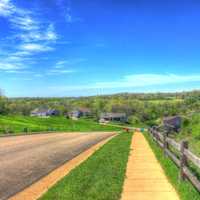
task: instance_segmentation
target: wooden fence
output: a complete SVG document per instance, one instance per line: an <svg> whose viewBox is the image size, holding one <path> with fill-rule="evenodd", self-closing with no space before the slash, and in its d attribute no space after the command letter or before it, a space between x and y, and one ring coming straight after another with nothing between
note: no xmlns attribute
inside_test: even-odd
<svg viewBox="0 0 200 200"><path fill-rule="evenodd" d="M176 141L169 137L167 132L163 133L162 133L158 131L153 128L149 128L149 132L153 138L163 150L164 154L172 159L175 164L179 167L180 171L180 180L183 181L187 179L194 185L196 189L200 192L200 180L197 178L189 167L189 162L190 162L196 167L200 170L200 158L193 154L188 148L188 142L184 140L180 143L176 142ZM173 147L175 151L172 150Z"/></svg>

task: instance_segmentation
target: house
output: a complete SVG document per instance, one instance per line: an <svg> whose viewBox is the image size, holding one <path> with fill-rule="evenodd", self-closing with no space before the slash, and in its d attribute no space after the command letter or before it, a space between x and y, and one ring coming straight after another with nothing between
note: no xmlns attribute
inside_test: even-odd
<svg viewBox="0 0 200 200"><path fill-rule="evenodd" d="M91 115L91 113L90 109L86 108L78 108L80 109L76 109L72 111L69 113L69 117L73 119L77 119L81 117L87 117Z"/></svg>
<svg viewBox="0 0 200 200"><path fill-rule="evenodd" d="M41 108L37 108L31 112L30 116L44 117L55 116L59 115L59 111L55 109L47 109Z"/></svg>
<svg viewBox="0 0 200 200"><path fill-rule="evenodd" d="M125 113L103 113L100 115L100 119L99 122L107 122L111 121L122 122L127 122L127 117Z"/></svg>
<svg viewBox="0 0 200 200"><path fill-rule="evenodd" d="M178 132L181 127L181 121L182 121L180 116L175 116L171 117L165 117L163 120L164 127L171 129L175 130L174 131Z"/></svg>
<svg viewBox="0 0 200 200"><path fill-rule="evenodd" d="M90 116L91 114L91 110L88 108L79 108L80 113L81 111L82 116Z"/></svg>

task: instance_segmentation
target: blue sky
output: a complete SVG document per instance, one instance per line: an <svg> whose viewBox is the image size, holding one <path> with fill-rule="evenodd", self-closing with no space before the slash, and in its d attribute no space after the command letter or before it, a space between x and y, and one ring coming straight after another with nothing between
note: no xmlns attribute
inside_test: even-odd
<svg viewBox="0 0 200 200"><path fill-rule="evenodd" d="M148 0L94 0L90 1L74 0L33 0L29 1L21 0L0 0L0 87L4 90L6 95L11 97L28 96L82 96L123 92L137 92L178 91L200 89L200 28L199 24L200 18L200 3L196 0L181 1L173 0L164 1Z"/></svg>

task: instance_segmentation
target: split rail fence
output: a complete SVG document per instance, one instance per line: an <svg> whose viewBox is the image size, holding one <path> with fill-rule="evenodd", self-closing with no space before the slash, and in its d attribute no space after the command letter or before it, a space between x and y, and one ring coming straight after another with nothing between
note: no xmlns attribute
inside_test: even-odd
<svg viewBox="0 0 200 200"><path fill-rule="evenodd" d="M160 147L162 148L165 155L172 159L175 164L176 164L180 171L180 180L183 181L187 179L193 184L196 189L200 192L200 181L195 174L194 174L189 166L189 163L192 163L196 168L200 170L200 158L193 154L188 148L188 141L185 141L185 140L180 143L176 142L176 141L169 137L167 132L163 133L162 133L158 131L154 128L150 128L149 131L150 134Z"/></svg>

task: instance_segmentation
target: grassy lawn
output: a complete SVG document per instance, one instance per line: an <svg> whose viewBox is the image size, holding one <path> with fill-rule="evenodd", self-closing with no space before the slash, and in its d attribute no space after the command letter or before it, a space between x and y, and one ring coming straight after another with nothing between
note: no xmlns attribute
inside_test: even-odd
<svg viewBox="0 0 200 200"><path fill-rule="evenodd" d="M65 177L47 192L40 200L49 200L53 199L58 200L119 200L121 195L124 178L125 177L126 165L128 158L129 153L132 134L128 133L122 133L115 137L96 152L87 160L79 166L70 172L72 173Z"/></svg>
<svg viewBox="0 0 200 200"><path fill-rule="evenodd" d="M66 117L61 117L41 118L35 117L15 116L0 116L0 134L3 134L6 130L11 133L15 133L17 134L25 131L23 130L28 128L28 132L50 131L108 131L119 130L119 128L111 127L104 126L94 122L95 121L82 119L76 121L69 119L64 118Z"/></svg>
<svg viewBox="0 0 200 200"><path fill-rule="evenodd" d="M154 152L156 156L164 170L169 180L173 185L177 191L179 195L181 200L188 200L192 198L192 200L200 200L200 194L188 181L182 182L179 181L179 171L175 164L168 158L164 156L162 149L159 147L147 133L144 134Z"/></svg>

